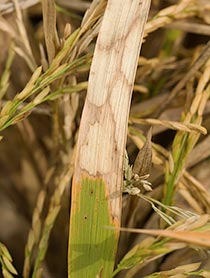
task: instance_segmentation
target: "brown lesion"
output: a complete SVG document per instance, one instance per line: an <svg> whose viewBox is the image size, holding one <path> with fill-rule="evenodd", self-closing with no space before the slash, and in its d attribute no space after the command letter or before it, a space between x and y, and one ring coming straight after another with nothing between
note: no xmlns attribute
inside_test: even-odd
<svg viewBox="0 0 210 278"><path fill-rule="evenodd" d="M136 16L132 18L132 22L130 22L129 26L126 32L121 35L116 35L116 32L114 35L112 39L108 44L104 44L104 42L99 40L98 46L98 50L104 51L107 52L112 52L114 49L117 53L120 51L117 51L118 45L120 46L119 49L121 49L123 44L124 46L125 44L125 42L129 39L129 35L130 35L133 33L132 30L136 24L139 20L139 16L141 16L142 12L139 12ZM140 1L139 6L143 4ZM136 11L137 10L140 8L136 7ZM118 25L120 25L119 23ZM116 29L118 29L117 27Z"/></svg>

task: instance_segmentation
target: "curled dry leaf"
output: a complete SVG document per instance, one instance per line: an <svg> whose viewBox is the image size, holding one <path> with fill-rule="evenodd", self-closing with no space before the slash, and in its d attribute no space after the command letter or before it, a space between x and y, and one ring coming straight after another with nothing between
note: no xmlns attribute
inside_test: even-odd
<svg viewBox="0 0 210 278"><path fill-rule="evenodd" d="M150 171L152 163L152 147L151 142L152 132L152 128L150 128L150 129L148 132L145 144L139 152L134 163L133 171L134 175L138 175L139 177L146 176L150 173Z"/></svg>

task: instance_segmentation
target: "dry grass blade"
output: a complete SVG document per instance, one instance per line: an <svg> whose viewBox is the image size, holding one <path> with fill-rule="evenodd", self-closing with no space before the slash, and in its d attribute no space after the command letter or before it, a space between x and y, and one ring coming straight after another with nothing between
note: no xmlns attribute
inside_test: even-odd
<svg viewBox="0 0 210 278"><path fill-rule="evenodd" d="M13 0L17 17L17 26L19 31L20 37L21 38L18 38L23 45L25 49L26 53L23 52L23 56L25 57L25 60L29 62L29 66L32 71L37 67L35 59L33 55L29 41L25 27L23 20L21 11L18 0Z"/></svg>
<svg viewBox="0 0 210 278"><path fill-rule="evenodd" d="M52 61L56 54L57 54L59 46L60 45L58 36L56 28L56 18L55 1L53 0L43 0L42 2L43 18L44 32L45 36L45 40L48 56L48 60L50 65Z"/></svg>
<svg viewBox="0 0 210 278"><path fill-rule="evenodd" d="M9 86L9 80L11 72L11 68L14 58L14 45L15 44L11 43L8 54L8 56L4 71L0 79L0 101L3 98L6 93Z"/></svg>
<svg viewBox="0 0 210 278"><path fill-rule="evenodd" d="M16 38L17 36L17 35L14 29L13 28L5 18L4 20L4 16L3 18L1 14L0 15L0 30L9 34L12 38Z"/></svg>
<svg viewBox="0 0 210 278"><path fill-rule="evenodd" d="M143 119L131 118L130 121L132 123L144 124L151 125L161 125L174 130L189 132L198 132L205 135L207 132L206 128L203 127L199 125L190 123L182 123L174 121L170 121L155 119L149 119L151 118Z"/></svg>
<svg viewBox="0 0 210 278"><path fill-rule="evenodd" d="M7 33L10 37L14 39L15 43L14 49L17 54L24 58L24 59L31 70L33 72L37 66L36 67L36 62L33 55L29 42L28 38L23 21L22 16L19 5L19 2L16 0L14 0L14 4L16 11L17 30L5 19L3 18L1 14L0 15L0 30Z"/></svg>
<svg viewBox="0 0 210 278"><path fill-rule="evenodd" d="M8 1L4 2L6 3L0 3L0 12L3 16L3 14L7 14L13 12L15 8L13 4L14 3L12 3ZM19 0L19 5L21 9L25 9L32 6L37 4L38 2L39 4L39 0Z"/></svg>
<svg viewBox="0 0 210 278"><path fill-rule="evenodd" d="M208 36L210 36L210 26L206 24L202 24L198 23L183 21L176 21L172 23L166 28L178 29L182 30L186 32L200 34Z"/></svg>
<svg viewBox="0 0 210 278"><path fill-rule="evenodd" d="M57 0L58 4L68 8L82 12L84 12L90 7L90 3L85 1L77 0L70 1L62 0Z"/></svg>
<svg viewBox="0 0 210 278"><path fill-rule="evenodd" d="M175 239L181 242L188 243L186 244L198 247L210 248L210 231L206 232L202 232L184 231L180 231L160 230L155 230L140 229L124 228L120 228L120 230L126 232L139 233L158 236Z"/></svg>
<svg viewBox="0 0 210 278"><path fill-rule="evenodd" d="M90 4L87 2L82 1L80 0L76 0L69 2L68 2L64 0L57 0L56 3L64 7L69 8L74 10L83 12L87 10L89 8ZM11 2L8 2L4 3L0 3L0 13L3 14L1 15L10 13L14 11L14 6ZM41 1L39 0L19 0L19 5L21 9L26 9L31 7L39 3Z"/></svg>

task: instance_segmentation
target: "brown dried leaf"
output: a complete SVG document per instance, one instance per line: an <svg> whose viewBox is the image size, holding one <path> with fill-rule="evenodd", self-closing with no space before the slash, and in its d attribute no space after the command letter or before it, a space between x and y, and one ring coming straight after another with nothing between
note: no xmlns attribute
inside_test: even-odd
<svg viewBox="0 0 210 278"><path fill-rule="evenodd" d="M154 236L168 237L183 242L187 243L187 244L206 248L210 248L210 232L208 231L203 232L193 231L174 231L170 230L144 229L121 228L120 228L120 231L132 232L135 233L146 234Z"/></svg>
<svg viewBox="0 0 210 278"><path fill-rule="evenodd" d="M155 125L161 125L174 130L178 130L188 132L198 132L204 134L204 135L207 134L207 129L202 126L197 124L185 122L181 123L183 122L174 121L162 120L150 118L144 119L132 118L130 119L132 123L144 124Z"/></svg>
<svg viewBox="0 0 210 278"><path fill-rule="evenodd" d="M151 142L152 132L152 128L150 128L150 130L148 132L146 141L144 145L140 151L139 152L134 163L133 172L133 173L138 175L139 177L143 176L147 176L150 172L151 167L152 163L152 147Z"/></svg>
<svg viewBox="0 0 210 278"><path fill-rule="evenodd" d="M44 31L45 37L45 41L47 49L49 63L51 63L56 54L57 50L59 46L59 40L56 28L56 16L55 1L53 0L43 0L42 3L43 19Z"/></svg>

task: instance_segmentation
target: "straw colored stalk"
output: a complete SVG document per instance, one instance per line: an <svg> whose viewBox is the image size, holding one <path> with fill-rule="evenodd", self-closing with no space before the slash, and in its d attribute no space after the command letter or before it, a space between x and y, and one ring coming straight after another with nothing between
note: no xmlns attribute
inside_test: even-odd
<svg viewBox="0 0 210 278"><path fill-rule="evenodd" d="M128 116L132 91L144 29L150 5L150 0L142 1L138 0L130 1L109 0L106 8L98 38L91 68L87 95L80 126L75 167L72 188L72 200L70 224L68 277L111 277L113 269L119 236L119 228L121 215L121 195L123 171L124 150L126 141ZM104 228L112 225L113 230Z"/></svg>

